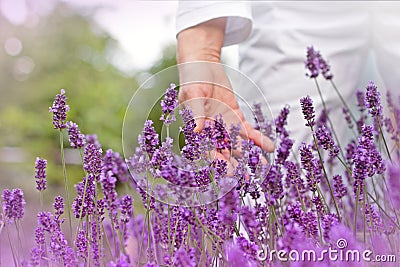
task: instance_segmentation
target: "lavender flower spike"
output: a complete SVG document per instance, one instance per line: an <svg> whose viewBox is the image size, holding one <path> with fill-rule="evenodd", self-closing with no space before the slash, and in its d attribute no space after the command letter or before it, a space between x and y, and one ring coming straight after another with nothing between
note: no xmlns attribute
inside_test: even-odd
<svg viewBox="0 0 400 267"><path fill-rule="evenodd" d="M378 90L377 91L377 86L372 82L374 81L370 81L368 86L366 87L365 104L365 105L369 110L368 112L376 119L382 120L382 107L380 101L380 94Z"/></svg>
<svg viewBox="0 0 400 267"><path fill-rule="evenodd" d="M305 75L311 78L316 78L319 74L319 65L320 67L319 58L319 52L315 50L313 46L309 46L308 48L307 46L307 52L305 64L306 69L310 72Z"/></svg>
<svg viewBox="0 0 400 267"><path fill-rule="evenodd" d="M331 134L329 130L323 125L316 131L316 137L318 141L319 145L320 145L326 150L329 152L329 156L333 158L334 157L336 157L339 153L339 147L335 145Z"/></svg>
<svg viewBox="0 0 400 267"><path fill-rule="evenodd" d="M65 95L65 90L63 89L62 88L60 94L57 94L55 99L54 100L52 107L49 108L49 112L53 112L53 123L54 129L58 129L62 130L62 129L66 128L66 122L65 124L67 113L70 109L66 102L67 98Z"/></svg>
<svg viewBox="0 0 400 267"><path fill-rule="evenodd" d="M83 148L86 143L85 135L84 135L80 132L77 124L71 121L70 121L66 123L68 130L69 140L71 147L75 149Z"/></svg>
<svg viewBox="0 0 400 267"><path fill-rule="evenodd" d="M325 60L319 52L318 54L318 59L319 67L323 76L326 80L331 80L333 78L333 74L330 71L330 66Z"/></svg>
<svg viewBox="0 0 400 267"><path fill-rule="evenodd" d="M2 196L2 200L3 212L5 218L9 220L9 221L14 220L22 219L22 218L24 214L24 207L26 203L24 198L24 194L22 190L17 188L18 189L13 189L12 191L8 189L3 190Z"/></svg>
<svg viewBox="0 0 400 267"><path fill-rule="evenodd" d="M163 121L165 125L168 125L175 121L176 119L174 112L174 110L177 106L178 105L177 94L177 90L175 90L176 85L175 84L171 84L169 88L166 91L164 98L161 102L162 113L163 113L160 119L161 120Z"/></svg>
<svg viewBox="0 0 400 267"><path fill-rule="evenodd" d="M35 163L35 168L36 188L38 191L42 191L46 189L47 187L47 183L46 179L47 175L46 174L47 160L37 157Z"/></svg>
<svg viewBox="0 0 400 267"><path fill-rule="evenodd" d="M305 125L311 127L313 127L315 124L314 117L315 119L315 113L312 99L308 96L301 98L300 100L302 111L304 117L307 122Z"/></svg>

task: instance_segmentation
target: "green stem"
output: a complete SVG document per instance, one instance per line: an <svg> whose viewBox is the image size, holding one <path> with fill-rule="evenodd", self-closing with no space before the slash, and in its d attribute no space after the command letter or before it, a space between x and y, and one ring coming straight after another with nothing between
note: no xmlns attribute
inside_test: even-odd
<svg viewBox="0 0 400 267"><path fill-rule="evenodd" d="M332 86L336 92L340 99L342 103L348 111L351 117L355 124L356 126L357 122L357 121L354 115L351 111L351 110L342 96L340 92L336 86L332 79L330 81Z"/></svg>
<svg viewBox="0 0 400 267"><path fill-rule="evenodd" d="M355 208L354 217L354 236L356 236L357 230L357 222L358 208L360 192L360 186L358 183L357 187L356 198Z"/></svg>
<svg viewBox="0 0 400 267"><path fill-rule="evenodd" d="M328 178L328 176L325 168L324 165L321 153L320 153L317 140L315 135L313 132L313 137L316 148L321 164L324 174L325 177L329 188L332 199L334 203L335 208L338 216L339 221L341 221L341 217L337 203L334 195L332 187Z"/></svg>
<svg viewBox="0 0 400 267"><path fill-rule="evenodd" d="M381 211L387 216L398 229L400 229L400 225L395 221L392 218L377 201L368 191L367 193L368 195L377 205L380 210Z"/></svg>
<svg viewBox="0 0 400 267"><path fill-rule="evenodd" d="M18 261L16 258L17 257L15 253L14 248L11 241L9 230L7 224L7 222L3 222L5 223L5 226L8 238L9 241L12 254L14 263L15 266L19 266Z"/></svg>
<svg viewBox="0 0 400 267"><path fill-rule="evenodd" d="M349 175L352 176L352 172L351 170L344 161L341 157L337 156L337 158L345 168Z"/></svg>
<svg viewBox="0 0 400 267"><path fill-rule="evenodd" d="M39 195L40 199L40 205L42 212L43 210L44 205L43 202L43 191L40 191Z"/></svg>
<svg viewBox="0 0 400 267"><path fill-rule="evenodd" d="M71 241L72 239L72 229L71 210L71 205L69 195L69 191L67 178L66 167L64 151L63 134L61 128L59 132L60 140L61 153L62 167L64 180L64 184L66 193L66 204L69 222L70 238Z"/></svg>
<svg viewBox="0 0 400 267"><path fill-rule="evenodd" d="M139 251L137 265L139 267L141 254L142 252L144 237L145 228L144 226L142 230L141 241L139 247ZM143 225L147 223L148 215L147 215L149 211L150 210L146 209L146 213L145 220Z"/></svg>
<svg viewBox="0 0 400 267"><path fill-rule="evenodd" d="M386 151L387 154L390 161L392 161L388 146L381 126L380 120L377 118L378 125L380 132L381 135L383 140Z"/></svg>
<svg viewBox="0 0 400 267"><path fill-rule="evenodd" d="M314 78L315 83L322 103L323 104L324 112L326 116L329 123L330 129L331 129L339 148L341 154L344 159L345 157L340 142L332 123L328 114L328 112L325 101L316 78Z"/></svg>

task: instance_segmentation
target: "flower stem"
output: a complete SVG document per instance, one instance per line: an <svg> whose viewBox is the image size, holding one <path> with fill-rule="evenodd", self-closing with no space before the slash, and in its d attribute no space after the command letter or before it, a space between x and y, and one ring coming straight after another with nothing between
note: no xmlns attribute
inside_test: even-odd
<svg viewBox="0 0 400 267"><path fill-rule="evenodd" d="M324 174L325 177L329 188L332 199L334 203L335 208L338 216L339 221L341 221L341 217L337 203L334 195L332 187L328 178L328 176L325 168L324 165L323 161L322 156L319 149L315 134L313 132L313 137L316 148L321 164Z"/></svg>
<svg viewBox="0 0 400 267"><path fill-rule="evenodd" d="M400 225L395 221L393 219L385 210L373 196L368 192L367 193L368 195L374 202L376 204L380 210L381 211L387 216L398 229L400 229Z"/></svg>
<svg viewBox="0 0 400 267"><path fill-rule="evenodd" d="M390 152L385 138L382 128L380 120L377 118L378 125L380 133L382 137L386 151L388 157L390 161L392 161Z"/></svg>
<svg viewBox="0 0 400 267"><path fill-rule="evenodd" d="M357 124L357 121L354 115L351 111L349 107L346 102L342 96L340 92L336 86L332 79L330 79L331 84L334 89L339 97L341 101L347 110L348 110L351 117L355 124Z"/></svg>
<svg viewBox="0 0 400 267"><path fill-rule="evenodd" d="M315 83L322 103L323 104L324 112L326 116L333 134L338 145L340 152L340 153L344 159L345 157L342 148L342 147L339 140L335 130L328 114L328 112L325 101L323 97L322 93L316 78L314 78Z"/></svg>
<svg viewBox="0 0 400 267"><path fill-rule="evenodd" d="M69 195L69 191L67 178L66 167L64 150L63 135L61 128L59 132L60 139L61 157L63 173L65 190L66 196L66 204L69 222L70 238L72 241L72 229L71 210L71 205Z"/></svg>
<svg viewBox="0 0 400 267"><path fill-rule="evenodd" d="M5 222L5 226L8 238L9 241L12 254L14 263L14 265L18 267L19 266L18 263L14 249L14 247L11 241L9 230L7 224L7 222Z"/></svg>

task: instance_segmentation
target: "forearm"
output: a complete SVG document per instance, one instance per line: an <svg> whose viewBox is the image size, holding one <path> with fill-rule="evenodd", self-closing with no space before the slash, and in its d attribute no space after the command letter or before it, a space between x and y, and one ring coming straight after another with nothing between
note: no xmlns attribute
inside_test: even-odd
<svg viewBox="0 0 400 267"><path fill-rule="evenodd" d="M177 60L178 64L181 63L193 61L201 61L220 62L221 55L221 51L224 41L226 22L226 18L224 17L210 20L190 28L184 30L178 34L177 41Z"/></svg>

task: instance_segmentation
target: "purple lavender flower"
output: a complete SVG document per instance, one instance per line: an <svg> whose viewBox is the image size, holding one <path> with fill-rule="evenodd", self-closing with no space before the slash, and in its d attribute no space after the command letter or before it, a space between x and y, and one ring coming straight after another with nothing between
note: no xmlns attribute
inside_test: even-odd
<svg viewBox="0 0 400 267"><path fill-rule="evenodd" d="M315 119L315 113L312 99L308 96L301 98L300 100L303 116L304 114L304 119L308 122L304 125L307 126L308 126L312 128L315 124L314 117Z"/></svg>
<svg viewBox="0 0 400 267"><path fill-rule="evenodd" d="M351 166L353 165L353 156L356 150L357 145L355 140L351 140L346 147L346 156L345 154L346 159L346 163Z"/></svg>
<svg viewBox="0 0 400 267"><path fill-rule="evenodd" d="M159 265L154 263L154 262L150 263L147 263L143 266L146 267L161 267Z"/></svg>
<svg viewBox="0 0 400 267"><path fill-rule="evenodd" d="M54 129L58 129L62 130L62 129L66 128L66 123L65 123L67 115L67 113L70 109L66 102L67 98L65 95L65 90L63 89L62 88L60 94L57 94L55 99L54 100L52 107L49 108L49 112L53 112L53 123Z"/></svg>
<svg viewBox="0 0 400 267"><path fill-rule="evenodd" d="M38 226L35 231L35 240L36 246L31 249L31 260L32 264L36 266L40 264L41 260L45 255L45 233L43 228L39 226Z"/></svg>
<svg viewBox="0 0 400 267"><path fill-rule="evenodd" d="M91 143L88 143L85 147L84 151L83 166L84 170L88 173L94 175L94 176L97 182L102 171L102 149Z"/></svg>
<svg viewBox="0 0 400 267"><path fill-rule="evenodd" d="M41 227L44 231L51 232L56 228L56 224L54 222L52 214L49 212L42 211L37 214L38 222L38 227Z"/></svg>
<svg viewBox="0 0 400 267"><path fill-rule="evenodd" d="M183 245L175 254L174 261L174 266L179 267L194 267L196 266L195 251L193 248L189 247L188 251Z"/></svg>
<svg viewBox="0 0 400 267"><path fill-rule="evenodd" d="M121 222L128 223L130 219L133 215L134 210L133 205L133 198L129 195L125 195L125 196L121 198L120 204L121 216Z"/></svg>
<svg viewBox="0 0 400 267"><path fill-rule="evenodd" d="M222 179L226 176L227 172L227 169L228 165L227 161L218 159L215 159L212 164L214 168L215 172L214 176L216 180L221 179Z"/></svg>
<svg viewBox="0 0 400 267"><path fill-rule="evenodd" d="M253 111L255 123L255 127L254 128L258 130L261 130L263 126L266 122L264 115L261 108L261 103L254 103L253 106Z"/></svg>
<svg viewBox="0 0 400 267"><path fill-rule="evenodd" d="M336 157L339 153L339 147L335 145L334 141L333 140L331 132L324 126L319 127L315 133L315 134L319 144L320 145L326 150L329 151L329 156L333 158L334 157Z"/></svg>
<svg viewBox="0 0 400 267"><path fill-rule="evenodd" d="M359 89L359 90L356 91L357 106L358 106L360 112L362 113L366 110L365 101L364 103L365 95L363 91Z"/></svg>
<svg viewBox="0 0 400 267"><path fill-rule="evenodd" d="M382 234L384 231L384 226L381 218L379 214L380 213L377 213L373 206L369 204L365 204L365 217L367 224L368 224L371 231L377 233Z"/></svg>
<svg viewBox="0 0 400 267"><path fill-rule="evenodd" d="M54 204L53 205L55 212L54 214L58 217L60 217L64 212L64 205L63 198L60 196L56 196L54 200Z"/></svg>
<svg viewBox="0 0 400 267"><path fill-rule="evenodd" d="M340 199L344 197L347 193L347 190L343 183L343 181L342 176L338 175L334 175L333 178L334 194L336 198Z"/></svg>
<svg viewBox="0 0 400 267"><path fill-rule="evenodd" d="M284 165L287 171L287 179L290 184L295 185L296 193L296 194L302 194L306 191L305 187L304 182L299 173L299 171L298 167L295 163L290 161L286 161ZM298 197L302 197L299 195L298 195Z"/></svg>
<svg viewBox="0 0 400 267"><path fill-rule="evenodd" d="M261 160L261 150L258 146L252 145L250 150L248 154L248 165L250 169L252 174L255 175L257 174L257 170L261 169L260 168Z"/></svg>
<svg viewBox="0 0 400 267"><path fill-rule="evenodd" d="M299 223L301 222L301 219L303 214L303 210L301 209L301 205L299 201L295 201L297 202L293 204L289 204L287 208L287 212L289 216L294 222Z"/></svg>
<svg viewBox="0 0 400 267"><path fill-rule="evenodd" d="M106 207L109 212L111 219L114 223L115 227L119 225L117 216L118 210L117 211L118 201L116 188L116 184L117 180L114 174L110 171L109 171L105 173L103 172L100 179L101 186L105 201Z"/></svg>
<svg viewBox="0 0 400 267"><path fill-rule="evenodd" d="M220 207L219 205L220 210L218 212L218 217L221 222L227 225L232 225L236 222L238 213L239 211L240 203L240 199L238 194L236 190L232 190L223 197L220 201Z"/></svg>
<svg viewBox="0 0 400 267"><path fill-rule="evenodd" d="M318 225L317 216L312 212L306 212L302 214L301 219L301 223L302 229L304 233L307 237L318 238Z"/></svg>
<svg viewBox="0 0 400 267"><path fill-rule="evenodd" d="M226 241L224 245L224 252L226 260L226 266L229 267L241 266L242 267L249 267L256 266L254 263L249 260L248 256L245 252L241 250L240 246L231 241Z"/></svg>
<svg viewBox="0 0 400 267"><path fill-rule="evenodd" d="M389 194L393 202L393 204L396 209L400 209L400 195L398 192L398 188L400 188L400 166L397 164L391 163L393 164L389 165L388 172L389 179L388 180Z"/></svg>
<svg viewBox="0 0 400 267"><path fill-rule="evenodd" d="M352 129L354 127L353 122L351 118L351 116L349 111L345 106L344 108L343 106L342 111L345 117L345 119L349 128Z"/></svg>
<svg viewBox="0 0 400 267"><path fill-rule="evenodd" d="M319 66L318 66L322 74L326 80L331 80L333 78L333 74L330 71L330 66L325 60L319 52L318 53L318 60Z"/></svg>
<svg viewBox="0 0 400 267"><path fill-rule="evenodd" d="M152 155L154 152L157 146L159 141L158 139L158 135L152 125L154 123L150 120L146 120L142 133L138 138L138 142L142 150L150 155Z"/></svg>
<svg viewBox="0 0 400 267"><path fill-rule="evenodd" d="M90 222L91 236L90 234L91 240L90 244L91 250L91 257L93 260L93 265L96 266L100 266L100 258L103 254L103 252L99 244L101 237L100 228L99 224L100 219L98 219L99 221L93 220Z"/></svg>
<svg viewBox="0 0 400 267"><path fill-rule="evenodd" d="M36 266L40 265L41 260L44 255L44 250L38 247L33 247L30 254L31 256L31 265Z"/></svg>
<svg viewBox="0 0 400 267"><path fill-rule="evenodd" d="M214 142L214 146L216 150L220 152L225 149L231 150L231 146L229 134L226 128L226 126L221 115L215 118L214 124L212 130L212 139Z"/></svg>
<svg viewBox="0 0 400 267"><path fill-rule="evenodd" d="M53 259L64 266L73 267L71 266L76 266L77 262L74 251L68 244L67 240L65 238L64 234L61 230L57 229L52 232L52 233L50 237L50 249L54 257Z"/></svg>
<svg viewBox="0 0 400 267"><path fill-rule="evenodd" d="M279 165L273 164L267 173L264 180L261 185L261 187L263 190L265 194L265 196L267 200L271 205L275 205L277 200L283 198L283 188L282 181L283 175L282 173Z"/></svg>
<svg viewBox="0 0 400 267"><path fill-rule="evenodd" d="M305 144L307 143L302 143L302 144L299 148L301 160L301 165L303 169L307 171L306 175L308 186L311 191L316 191L317 184L319 184L321 180L322 176L322 166L320 160L314 158L313 153L312 155L311 145Z"/></svg>
<svg viewBox="0 0 400 267"><path fill-rule="evenodd" d="M76 218L82 218L86 216L94 213L95 209L96 184L94 175L90 174L85 176L82 181L75 185L76 191L77 191L77 195L73 202L72 206L73 212ZM85 189L85 183L86 185L86 192Z"/></svg>
<svg viewBox="0 0 400 267"><path fill-rule="evenodd" d="M257 244L256 243L249 240L242 236L240 236L236 238L236 241L239 248L245 253L246 257L249 261L249 267L252 266L256 266L255 263L257 260L257 254L259 250L259 248Z"/></svg>
<svg viewBox="0 0 400 267"><path fill-rule="evenodd" d="M236 126L232 124L229 131L230 142L231 144L231 149L234 150L238 149L239 139L240 125L240 123L239 122Z"/></svg>
<svg viewBox="0 0 400 267"><path fill-rule="evenodd" d="M308 48L307 46L307 52L305 64L306 69L310 72L305 75L311 78L316 78L319 74L319 68L320 64L319 60L320 56L319 57L319 52L315 50L313 46L309 46Z"/></svg>
<svg viewBox="0 0 400 267"><path fill-rule="evenodd" d="M86 136L85 134L86 143L88 144L92 144L96 146L96 147L100 149L101 147L101 145L96 134L87 134Z"/></svg>
<svg viewBox="0 0 400 267"><path fill-rule="evenodd" d="M129 179L129 174L128 169L126 164L118 152L114 152L112 149L108 149L105 154L103 160L103 167L102 171L105 173L109 171L110 171L117 177L119 181L123 182L127 182Z"/></svg>
<svg viewBox="0 0 400 267"><path fill-rule="evenodd" d="M47 182L46 178L47 176L46 174L47 160L37 157L36 160L35 164L35 168L36 188L38 191L42 191L46 189L47 187Z"/></svg>
<svg viewBox="0 0 400 267"><path fill-rule="evenodd" d="M323 216L322 221L323 234L325 241L329 242L330 240L330 232L333 226L337 225L339 222L337 215L333 214L327 214Z"/></svg>
<svg viewBox="0 0 400 267"><path fill-rule="evenodd" d="M385 163L382 158L380 154L377 150L374 143L374 130L372 126L366 126L365 124L362 128L362 136L358 140L358 145L356 150L353 156L354 168L353 166L354 187L354 191L355 195L359 194L359 200L363 200L363 190L364 180L368 177L372 177L375 173L382 174L385 170Z"/></svg>
<svg viewBox="0 0 400 267"><path fill-rule="evenodd" d="M284 137L280 143L280 145L277 151L276 162L276 164L281 165L283 165L288 158L290 154L292 146L293 146L293 140L287 137Z"/></svg>
<svg viewBox="0 0 400 267"><path fill-rule="evenodd" d="M375 120L382 120L382 108L380 100L380 94L378 90L377 91L377 86L372 82L374 81L370 81L368 86L366 88L365 102L365 106L369 109L368 111L369 115L370 113Z"/></svg>
<svg viewBox="0 0 400 267"><path fill-rule="evenodd" d="M76 251L78 257L84 259L82 260L86 260L88 256L88 243L87 234L85 229L86 227L85 222L82 230L81 228L78 232L75 243Z"/></svg>
<svg viewBox="0 0 400 267"><path fill-rule="evenodd" d="M301 163L302 168L309 172L312 172L312 168L313 166L312 162L314 158L313 153L312 155L311 145L307 144L303 142L300 146L299 148Z"/></svg>
<svg viewBox="0 0 400 267"><path fill-rule="evenodd" d="M112 261L106 266L113 267L131 267L132 265L130 263L129 257L126 255L122 254L117 260L116 262Z"/></svg>
<svg viewBox="0 0 400 267"><path fill-rule="evenodd" d="M289 134L286 129L285 127L287 124L287 118L289 114L290 110L288 105L286 105L280 112L279 116L275 119L276 132L277 134L281 134L283 137L287 137Z"/></svg>
<svg viewBox="0 0 400 267"><path fill-rule="evenodd" d="M200 145L202 142L202 136L198 133L194 131L196 124L193 114L192 110L187 107L179 111L183 121L184 125L181 130L185 137L185 145L182 149L182 154L183 158L190 162L199 159L203 151L200 149ZM212 138L212 131L207 131L210 127L207 125L202 131L208 133L209 138Z"/></svg>
<svg viewBox="0 0 400 267"><path fill-rule="evenodd" d="M315 207L316 212L320 215L321 218L323 215L326 211L325 205L323 204L322 200L319 195L315 195L317 196L314 196L311 200Z"/></svg>
<svg viewBox="0 0 400 267"><path fill-rule="evenodd" d="M177 106L178 105L177 94L177 90L175 90L176 86L175 84L171 84L169 88L166 91L164 98L161 102L162 113L160 120L163 121L165 125L169 125L176 120L175 113L174 115L174 110Z"/></svg>
<svg viewBox="0 0 400 267"><path fill-rule="evenodd" d="M38 226L35 231L35 242L39 247L44 246L45 242L45 236L44 229L42 227Z"/></svg>
<svg viewBox="0 0 400 267"><path fill-rule="evenodd" d="M77 124L71 121L70 121L66 123L68 131L69 139L70 144L72 148L77 149L84 147L84 146L86 143L85 135L82 134L79 129Z"/></svg>
<svg viewBox="0 0 400 267"><path fill-rule="evenodd" d="M400 126L398 126L399 129L395 129L395 127L393 125L391 118L385 118L384 120L384 124L386 128L387 132L391 134L391 139L395 141L395 142L399 142L400 140ZM398 121L400 122L400 116Z"/></svg>
<svg viewBox="0 0 400 267"><path fill-rule="evenodd" d="M104 216L105 212L104 210L105 208L105 204L104 199L99 199L98 198L96 207L98 218L98 219L100 222L104 220Z"/></svg>
<svg viewBox="0 0 400 267"><path fill-rule="evenodd" d="M17 220L22 219L22 218L24 214L24 207L26 203L24 198L24 194L22 190L17 188L18 189L13 189L12 191L8 189L3 190L2 195L2 200L3 212L5 219L8 219L11 224L12 220Z"/></svg>

